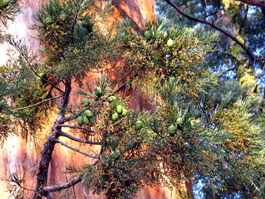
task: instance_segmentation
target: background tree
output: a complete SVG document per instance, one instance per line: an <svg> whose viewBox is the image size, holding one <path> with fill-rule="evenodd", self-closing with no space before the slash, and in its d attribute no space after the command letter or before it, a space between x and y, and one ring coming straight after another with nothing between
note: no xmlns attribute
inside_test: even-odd
<svg viewBox="0 0 265 199"><path fill-rule="evenodd" d="M223 73L224 77L229 78L233 77L239 80L244 74L245 70L251 69L251 76L255 77L256 81L260 82L260 89L263 90L263 73L264 59L263 32L264 13L261 5L252 1L171 1L158 1L158 6L157 7L160 12L168 16L177 16L175 17L168 17L172 22L184 26L196 27L197 30L206 31L210 29L215 29L221 32L219 39L217 39L216 44L217 48L215 52L211 54L209 62L213 71Z"/></svg>
<svg viewBox="0 0 265 199"><path fill-rule="evenodd" d="M249 110L253 115L252 121L264 125L259 115L262 115L263 105L262 99L258 96L263 89L263 83L264 49L262 33L264 17L264 12L261 4L257 1L166 1L157 1L157 8L161 16L167 15L171 23L176 24L181 27L184 26L189 26L198 31L206 32L214 29L220 33L219 39L216 40L216 51L209 54L207 67L212 68L212 72L220 74L219 84L223 86L216 87L233 93L234 96L244 92L244 95L251 95L252 104ZM236 86L230 87L236 83L226 83L232 79L236 80L241 84L243 88ZM214 97L216 94L212 96L215 100L219 101L219 99ZM218 89L216 93L223 92ZM256 103L256 109L252 106ZM213 194L207 197L213 197ZM225 88L229 85L229 88ZM217 96L222 97L218 94Z"/></svg>

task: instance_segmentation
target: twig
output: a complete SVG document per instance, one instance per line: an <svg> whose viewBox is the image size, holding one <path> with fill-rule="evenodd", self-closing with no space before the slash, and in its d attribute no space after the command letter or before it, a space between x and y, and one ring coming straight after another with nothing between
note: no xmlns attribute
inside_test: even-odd
<svg viewBox="0 0 265 199"><path fill-rule="evenodd" d="M64 146L77 152L89 157L96 159L98 159L98 157L96 156L91 155L81 151L77 149L66 144L58 139L54 139L55 142L59 143Z"/></svg>
<svg viewBox="0 0 265 199"><path fill-rule="evenodd" d="M127 83L134 79L138 76L138 72L136 72L132 77L120 86L116 89L114 93L116 93L123 89L125 86L126 88Z"/></svg>
<svg viewBox="0 0 265 199"><path fill-rule="evenodd" d="M255 61L256 60L264 60L265 58L260 58L256 57L252 51L251 51L249 47L238 40L238 39L228 32L212 23L205 20L200 19L189 15L182 10L175 4L170 0L165 0L165 2L166 2L176 10L182 15L187 18L193 21L201 23L208 25L221 32L227 36L229 37L243 48L251 59Z"/></svg>
<svg viewBox="0 0 265 199"><path fill-rule="evenodd" d="M59 124L58 126L62 127L75 128L84 130L95 133L95 131L93 131L93 130L78 126L67 125L63 124Z"/></svg>
<svg viewBox="0 0 265 199"><path fill-rule="evenodd" d="M230 71L235 70L236 70L236 67L230 67L232 68L228 68L228 69L221 72L220 75L222 75Z"/></svg>
<svg viewBox="0 0 265 199"><path fill-rule="evenodd" d="M82 140L74 136L67 133L61 131L59 134L61 136L63 136L75 141L82 143L91 144L97 145L101 145L101 142L87 141Z"/></svg>
<svg viewBox="0 0 265 199"><path fill-rule="evenodd" d="M21 110L33 107L41 104L48 101L52 100L57 99L63 96L64 95L59 95L61 96L58 96L51 98L43 100L35 104L24 107L13 109L16 110Z"/></svg>
<svg viewBox="0 0 265 199"><path fill-rule="evenodd" d="M48 192L47 195L45 197L48 199L53 199Z"/></svg>

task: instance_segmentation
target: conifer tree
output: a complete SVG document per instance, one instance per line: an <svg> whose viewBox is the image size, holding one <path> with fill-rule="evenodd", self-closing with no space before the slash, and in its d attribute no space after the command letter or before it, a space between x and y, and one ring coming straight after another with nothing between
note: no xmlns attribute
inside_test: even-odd
<svg viewBox="0 0 265 199"><path fill-rule="evenodd" d="M262 197L264 186L261 179L264 175L262 150L263 146L262 130L253 120L259 121L251 114L255 110L251 96L236 82L219 83L218 76L210 73L209 67L205 64L208 58L207 53L213 51L213 42L217 36L214 32L203 34L190 28L169 27L164 20L159 27L149 24L142 35L133 28L127 20L121 23L114 38L102 33L97 24L95 13L86 11L93 5L93 1L82 0L66 1L50 0L38 14L37 18L40 23L34 27L39 31L38 37L42 43L42 49L45 55L44 59L36 61L27 54L27 49L13 40L9 40L20 54L19 59L2 68L4 80L0 83L7 86L0 93L1 101L0 108L2 118L1 124L9 132L15 121L21 126L20 131L25 132L25 136L38 136L36 133L50 109L57 110L57 116L44 146L38 168L37 183L33 199L51 198L51 193L65 189L82 181L82 186L93 193L104 194L108 199L121 198L134 198L137 191L146 185L164 184L169 187L178 187L183 180L193 185L199 180L203 181L205 197L212 198L219 198L231 196L238 196L243 198ZM91 158L94 162L80 169L72 166L67 169L77 176L66 183L48 186L47 182L49 165L54 148L58 144ZM96 87L82 87L79 93L82 97L82 102L69 105L73 82L77 81L80 85L87 72L100 70L104 63L118 55L123 56L126 63L123 69L123 75L126 82L116 89L108 76L102 76L98 81ZM124 97L127 90L138 87L149 102L149 109L137 110L130 110L127 106L130 96ZM96 154L91 154L73 147L62 141L59 137L64 137L74 141L100 147ZM191 193L177 190L176 197L192 198L196 196ZM64 129L71 129L70 133L64 131ZM95 140L90 140L92 135Z"/></svg>

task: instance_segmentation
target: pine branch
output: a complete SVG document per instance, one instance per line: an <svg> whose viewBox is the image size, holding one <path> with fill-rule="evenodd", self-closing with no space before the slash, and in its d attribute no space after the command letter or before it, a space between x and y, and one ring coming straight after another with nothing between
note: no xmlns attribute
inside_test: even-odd
<svg viewBox="0 0 265 199"><path fill-rule="evenodd" d="M55 139L54 141L61 144L62 145L70 149L82 154L89 157L96 159L100 158L99 157L88 154L77 149L66 144L58 139Z"/></svg>
<svg viewBox="0 0 265 199"><path fill-rule="evenodd" d="M67 125L63 124L59 124L60 127L64 127L73 128L80 129L95 133L95 131L93 131L93 130L78 126ZM64 119L64 121L65 121L65 120Z"/></svg>
<svg viewBox="0 0 265 199"><path fill-rule="evenodd" d="M75 116L71 116L69 117L65 117L63 118L63 122L62 123L68 122L73 120L78 118Z"/></svg>
<svg viewBox="0 0 265 199"><path fill-rule="evenodd" d="M91 144L97 145L101 145L101 142L87 141L85 141L74 136L67 133L61 131L59 134L59 136L63 136L75 141L82 143Z"/></svg>
<svg viewBox="0 0 265 199"><path fill-rule="evenodd" d="M59 124L62 124L64 116L65 116L65 112L69 102L69 98L71 91L71 83L72 82L68 81L65 84L65 91L62 97L62 101L60 106L59 108L60 110L57 116L57 118L53 126L49 136L47 140L44 145L44 147L38 169L37 178L37 184L35 193L33 197L33 199L40 199L43 197L41 196L46 196L47 194L43 189L43 187L47 185L48 174L49 164L52 159L52 154L54 150L55 144L58 143L58 136L61 130L61 127L59 127Z"/></svg>
<svg viewBox="0 0 265 199"><path fill-rule="evenodd" d="M166 2L176 10L182 15L190 20L201 23L208 25L221 32L230 38L243 48L246 52L249 57L254 61L259 60L265 60L265 58L260 58L256 57L252 51L249 47L238 40L238 39L228 32L212 23L205 20L200 19L189 15L182 10L175 4L170 0L165 0L165 2Z"/></svg>
<svg viewBox="0 0 265 199"><path fill-rule="evenodd" d="M30 69L35 75L43 80L43 76L42 78L35 70L33 64L32 64L29 56L28 55L28 50L26 46L22 45L18 42L16 41L11 37L9 37L8 41L10 45L11 45L16 49L26 62L26 63L29 67ZM58 83L54 84L50 83L52 82L47 81L48 84L52 86L52 88L54 88L58 90L58 91L63 93L63 91L59 88L57 86Z"/></svg>
<svg viewBox="0 0 265 199"><path fill-rule="evenodd" d="M51 98L43 100L35 104L24 107L13 109L16 110L21 110L34 107L39 105L45 102L52 100L57 99L63 96L64 95L59 95L61 96L58 96Z"/></svg>

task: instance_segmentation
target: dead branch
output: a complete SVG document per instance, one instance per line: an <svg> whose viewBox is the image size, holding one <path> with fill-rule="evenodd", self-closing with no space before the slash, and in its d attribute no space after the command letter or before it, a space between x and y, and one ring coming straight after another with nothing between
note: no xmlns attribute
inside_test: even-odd
<svg viewBox="0 0 265 199"><path fill-rule="evenodd" d="M59 95L61 96L58 96L51 98L43 100L35 104L34 104L24 107L13 109L16 110L21 110L29 108L34 107L48 101L54 100L59 98L63 96L64 95Z"/></svg>
<svg viewBox="0 0 265 199"><path fill-rule="evenodd" d="M68 188L75 185L76 184L80 182L81 182L83 175L83 174L76 177L70 181L65 183L60 184L46 187L43 187L43 190L47 192L53 192Z"/></svg>
<svg viewBox="0 0 265 199"><path fill-rule="evenodd" d="M232 67L228 68L228 69L221 72L220 75L222 75L230 71L236 70L238 68L234 67Z"/></svg>
<svg viewBox="0 0 265 199"><path fill-rule="evenodd" d="M100 158L99 157L88 154L77 149L66 144L58 139L55 139L54 141L61 144L62 145L70 149L82 154L89 157L96 159Z"/></svg>
<svg viewBox="0 0 265 199"><path fill-rule="evenodd" d="M73 128L80 129L95 133L95 131L93 131L93 130L78 126L67 125L63 124L59 124L60 127L64 127Z"/></svg>
<svg viewBox="0 0 265 199"><path fill-rule="evenodd" d="M59 134L59 136L63 136L75 141L82 143L91 144L97 145L101 145L101 142L87 141L85 141L81 139L67 133L61 131Z"/></svg>
<svg viewBox="0 0 265 199"><path fill-rule="evenodd" d="M131 77L129 77L131 78L117 88L114 93L114 94L117 93L126 87L126 86L130 81L134 79L138 76L138 72L137 72Z"/></svg>
<svg viewBox="0 0 265 199"><path fill-rule="evenodd" d="M43 190L48 193L51 192L60 191L60 190L68 188L75 185L80 182L81 182L84 175L83 173L82 175L80 175L71 180L71 181L64 183L56 185L43 187ZM95 160L91 165L93 166L96 165L99 161L99 159Z"/></svg>

